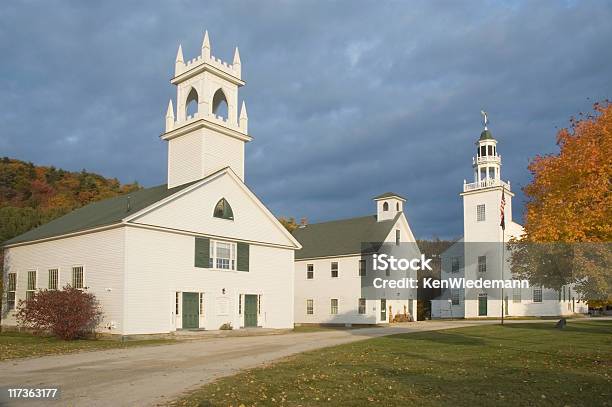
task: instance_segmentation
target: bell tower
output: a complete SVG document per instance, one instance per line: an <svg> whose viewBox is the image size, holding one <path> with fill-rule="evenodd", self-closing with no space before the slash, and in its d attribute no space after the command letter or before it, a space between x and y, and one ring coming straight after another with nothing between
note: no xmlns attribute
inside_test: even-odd
<svg viewBox="0 0 612 407"><path fill-rule="evenodd" d="M472 159L474 182L470 183L464 180L462 196L464 209L464 242L494 242L503 241L500 226L500 204L503 190L505 195L506 205L506 220L509 224L512 219L512 199L514 195L511 190L509 181L505 183L501 178L501 157L497 151L497 143L488 127L488 115L483 110L484 128L475 144L477 148L476 155Z"/></svg>
<svg viewBox="0 0 612 407"><path fill-rule="evenodd" d="M241 62L238 49L236 47L232 64L222 61L211 54L211 46L208 32L205 32L199 57L184 61L182 46L179 45L175 63L175 75L170 81L176 88L176 113L171 99L169 103L165 123L165 132L161 135L162 139L168 141L168 189L177 186L200 179L224 167L229 167L244 181L244 144L252 139L248 134L248 118L244 101L238 112L238 88L246 84L241 77Z"/></svg>

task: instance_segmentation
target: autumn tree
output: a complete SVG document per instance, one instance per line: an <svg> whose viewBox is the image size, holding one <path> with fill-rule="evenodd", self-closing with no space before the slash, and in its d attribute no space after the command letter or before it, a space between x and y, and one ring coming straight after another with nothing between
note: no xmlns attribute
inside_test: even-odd
<svg viewBox="0 0 612 407"><path fill-rule="evenodd" d="M570 120L570 128L561 129L557 135L558 154L534 157L528 167L534 179L523 190L527 198L525 221L525 235L515 246L512 258L513 270L534 283L556 289L565 284L576 283L578 291L588 298L612 300L611 248L612 232L612 103L607 102L594 104L594 111Z"/></svg>
<svg viewBox="0 0 612 407"><path fill-rule="evenodd" d="M288 217L290 218L284 217L279 217L278 219L279 221L290 233L297 229L299 225L297 223L295 218L293 217Z"/></svg>

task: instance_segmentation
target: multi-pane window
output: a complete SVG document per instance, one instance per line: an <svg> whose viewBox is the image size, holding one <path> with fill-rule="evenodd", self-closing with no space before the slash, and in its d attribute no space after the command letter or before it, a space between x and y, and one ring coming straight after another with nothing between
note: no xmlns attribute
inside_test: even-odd
<svg viewBox="0 0 612 407"><path fill-rule="evenodd" d="M53 290L58 290L59 270L57 269L49 269L48 272L48 289Z"/></svg>
<svg viewBox="0 0 612 407"><path fill-rule="evenodd" d="M331 277L334 278L338 277L338 262L332 262L331 265Z"/></svg>
<svg viewBox="0 0 612 407"><path fill-rule="evenodd" d="M9 311L15 309L16 299L16 295L17 277L16 273L8 273L7 296L7 306Z"/></svg>
<svg viewBox="0 0 612 407"><path fill-rule="evenodd" d="M536 303L541 303L542 301L542 288L540 287L534 287L533 292L533 302Z"/></svg>
<svg viewBox="0 0 612 407"><path fill-rule="evenodd" d="M452 257L451 260L451 272L454 273L458 273L460 269L460 258L458 257Z"/></svg>
<svg viewBox="0 0 612 407"><path fill-rule="evenodd" d="M520 303L521 301L521 288L519 287L513 287L513 303Z"/></svg>
<svg viewBox="0 0 612 407"><path fill-rule="evenodd" d="M28 271L27 276L26 301L32 298L33 298L36 288L36 271Z"/></svg>
<svg viewBox="0 0 612 407"><path fill-rule="evenodd" d="M214 243L215 249L214 251L215 263L216 268L220 269L235 270L235 247L232 243L216 241L212 243Z"/></svg>
<svg viewBox="0 0 612 407"><path fill-rule="evenodd" d="M451 289L451 304L454 305L459 305L460 303L460 290L458 289Z"/></svg>
<svg viewBox="0 0 612 407"><path fill-rule="evenodd" d="M358 313L361 314L365 314L366 312L366 299L364 298L360 298L358 301Z"/></svg>
<svg viewBox="0 0 612 407"><path fill-rule="evenodd" d="M330 312L333 316L334 315L338 314L338 299L331 299L331 307Z"/></svg>
<svg viewBox="0 0 612 407"><path fill-rule="evenodd" d="M204 315L204 293L199 293L199 313L200 315Z"/></svg>
<svg viewBox="0 0 612 407"><path fill-rule="evenodd" d="M313 299L307 299L306 302L306 314L309 315L313 315L314 311L314 303Z"/></svg>
<svg viewBox="0 0 612 407"><path fill-rule="evenodd" d="M359 276L361 277L366 276L366 261L365 259L361 259L360 261L359 259Z"/></svg>
<svg viewBox="0 0 612 407"><path fill-rule="evenodd" d="M395 232L396 237L395 235L396 241L396 245L398 246L400 245L401 237L401 232L398 228Z"/></svg>
<svg viewBox="0 0 612 407"><path fill-rule="evenodd" d="M481 273L485 273L487 269L486 260L486 256L478 256L478 272Z"/></svg>
<svg viewBox="0 0 612 407"><path fill-rule="evenodd" d="M243 295L239 294L239 298L238 305L239 306L238 310L239 315L243 314L242 313L242 312Z"/></svg>
<svg viewBox="0 0 612 407"><path fill-rule="evenodd" d="M175 292L175 315L178 315L179 313L179 306L180 294L179 292Z"/></svg>
<svg viewBox="0 0 612 407"><path fill-rule="evenodd" d="M477 221L485 221L485 204L479 204L481 205L477 205Z"/></svg>
<svg viewBox="0 0 612 407"><path fill-rule="evenodd" d="M307 279L313 279L314 277L314 265L312 264L307 264Z"/></svg>
<svg viewBox="0 0 612 407"><path fill-rule="evenodd" d="M72 268L72 284L73 288L81 289L84 288L84 284L83 267L81 266L76 266Z"/></svg>

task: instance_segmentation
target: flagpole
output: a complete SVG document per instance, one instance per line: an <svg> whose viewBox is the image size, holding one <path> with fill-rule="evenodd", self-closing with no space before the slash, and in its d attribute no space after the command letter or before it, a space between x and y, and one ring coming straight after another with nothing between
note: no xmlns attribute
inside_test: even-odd
<svg viewBox="0 0 612 407"><path fill-rule="evenodd" d="M502 219L500 226L502 230L502 244L501 248L502 252L501 261L501 278L502 282L501 287L501 325L504 325L504 304L505 306L504 297L504 285L503 280L504 280L505 246L505 209L504 188L502 185L502 201L504 205L503 212L501 213Z"/></svg>

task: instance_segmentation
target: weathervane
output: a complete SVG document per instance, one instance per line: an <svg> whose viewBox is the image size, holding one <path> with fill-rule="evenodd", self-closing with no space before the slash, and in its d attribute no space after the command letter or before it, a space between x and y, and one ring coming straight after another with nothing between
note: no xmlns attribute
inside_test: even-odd
<svg viewBox="0 0 612 407"><path fill-rule="evenodd" d="M481 110L481 114L483 117L484 130L487 130L487 126L489 121L488 118L488 113L483 110Z"/></svg>

